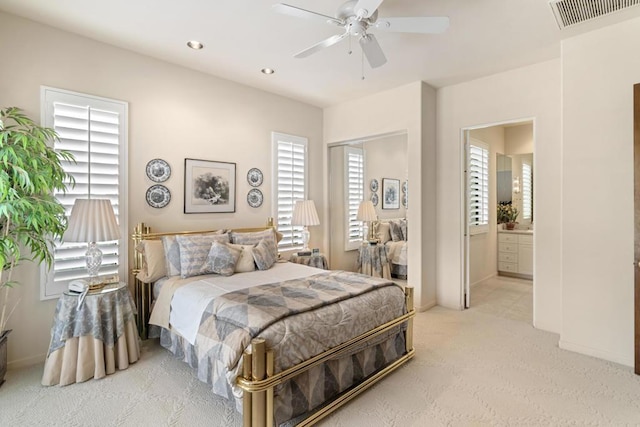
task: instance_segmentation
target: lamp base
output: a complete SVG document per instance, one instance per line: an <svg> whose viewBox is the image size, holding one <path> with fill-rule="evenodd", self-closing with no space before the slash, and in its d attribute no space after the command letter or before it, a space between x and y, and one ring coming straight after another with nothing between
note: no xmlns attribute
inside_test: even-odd
<svg viewBox="0 0 640 427"><path fill-rule="evenodd" d="M302 233L303 247L302 252L304 252L311 251L309 247L310 233L307 226L304 226L301 235Z"/></svg>
<svg viewBox="0 0 640 427"><path fill-rule="evenodd" d="M98 273L102 262L103 254L101 250L97 247L96 242L90 242L88 248L87 252L85 254L85 261L89 276L89 285L92 286L96 285L100 285L100 281L98 277Z"/></svg>

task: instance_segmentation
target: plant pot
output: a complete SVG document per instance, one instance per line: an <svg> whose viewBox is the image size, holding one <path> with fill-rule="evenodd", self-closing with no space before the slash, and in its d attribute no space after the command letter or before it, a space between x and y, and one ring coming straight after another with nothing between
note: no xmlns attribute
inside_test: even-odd
<svg viewBox="0 0 640 427"><path fill-rule="evenodd" d="M8 331L3 331L0 335L0 388L5 381L4 379L7 371L7 346L8 336L11 330L6 330Z"/></svg>
<svg viewBox="0 0 640 427"><path fill-rule="evenodd" d="M509 230L514 230L516 225L517 224L513 222L510 222L506 223L506 229Z"/></svg>

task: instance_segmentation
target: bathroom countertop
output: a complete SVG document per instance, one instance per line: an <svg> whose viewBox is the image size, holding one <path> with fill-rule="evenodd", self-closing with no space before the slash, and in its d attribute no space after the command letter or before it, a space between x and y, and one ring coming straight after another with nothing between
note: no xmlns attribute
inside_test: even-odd
<svg viewBox="0 0 640 427"><path fill-rule="evenodd" d="M532 235L534 232L534 230L522 229L507 230L505 229L500 229L499 228L498 233L518 234Z"/></svg>

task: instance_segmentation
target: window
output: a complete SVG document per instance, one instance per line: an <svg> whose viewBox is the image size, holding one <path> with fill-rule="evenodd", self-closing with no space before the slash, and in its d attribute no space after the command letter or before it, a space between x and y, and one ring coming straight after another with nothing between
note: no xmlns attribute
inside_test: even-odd
<svg viewBox="0 0 640 427"><path fill-rule="evenodd" d="M471 235L488 231L489 217L489 175L488 171L489 163L489 150L486 144L478 140L472 139L469 146L468 163L467 167L468 175L468 215L469 231Z"/></svg>
<svg viewBox="0 0 640 427"><path fill-rule="evenodd" d="M278 230L283 236L278 246L281 250L291 250L302 249L302 226L295 226L291 225L293 210L296 201L306 199L307 189L307 138L277 133L272 133L274 175L274 212L275 222Z"/></svg>
<svg viewBox="0 0 640 427"><path fill-rule="evenodd" d="M345 147L345 154L344 158L345 166L345 185L346 207L346 231L345 250L357 250L363 239L363 229L361 221L357 220L357 214L360 203L364 200L364 152L362 148L349 147Z"/></svg>
<svg viewBox="0 0 640 427"><path fill-rule="evenodd" d="M522 206L522 218L525 220L532 220L532 168L530 163L523 162L522 167L522 199L523 197Z"/></svg>
<svg viewBox="0 0 640 427"><path fill-rule="evenodd" d="M127 260L126 241L127 236L125 198L126 194L126 167L127 103L42 86L41 92L43 125L52 128L58 133L60 140L55 142L54 148L71 152L77 163L63 162L64 169L75 178L76 185L65 193L54 194L65 207L69 216L76 198L105 198L111 201L119 224L121 237L120 241L98 242L99 247L103 253L103 260L99 275L119 274L121 278L126 277ZM46 299L59 296L67 287L70 280L87 277L85 258L87 243L57 243L54 252L54 264L49 272L43 265L41 277L41 298Z"/></svg>

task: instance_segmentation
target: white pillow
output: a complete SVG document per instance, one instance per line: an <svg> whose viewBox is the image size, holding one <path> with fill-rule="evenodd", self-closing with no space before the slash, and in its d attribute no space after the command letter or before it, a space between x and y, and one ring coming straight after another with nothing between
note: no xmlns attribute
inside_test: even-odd
<svg viewBox="0 0 640 427"><path fill-rule="evenodd" d="M230 243L229 246L233 248L241 251L240 256L235 266L235 272L248 272L255 271L256 269L255 263L253 255L253 249L256 245L239 245Z"/></svg>
<svg viewBox="0 0 640 427"><path fill-rule="evenodd" d="M143 240L134 248L143 255L143 265L141 270L135 277L145 283L149 283L154 282L167 275L166 263L163 242L160 240Z"/></svg>
<svg viewBox="0 0 640 427"><path fill-rule="evenodd" d="M386 242L391 240L390 229L390 224L387 222L379 222L378 224L377 233L376 237L380 240L380 243L386 243Z"/></svg>

